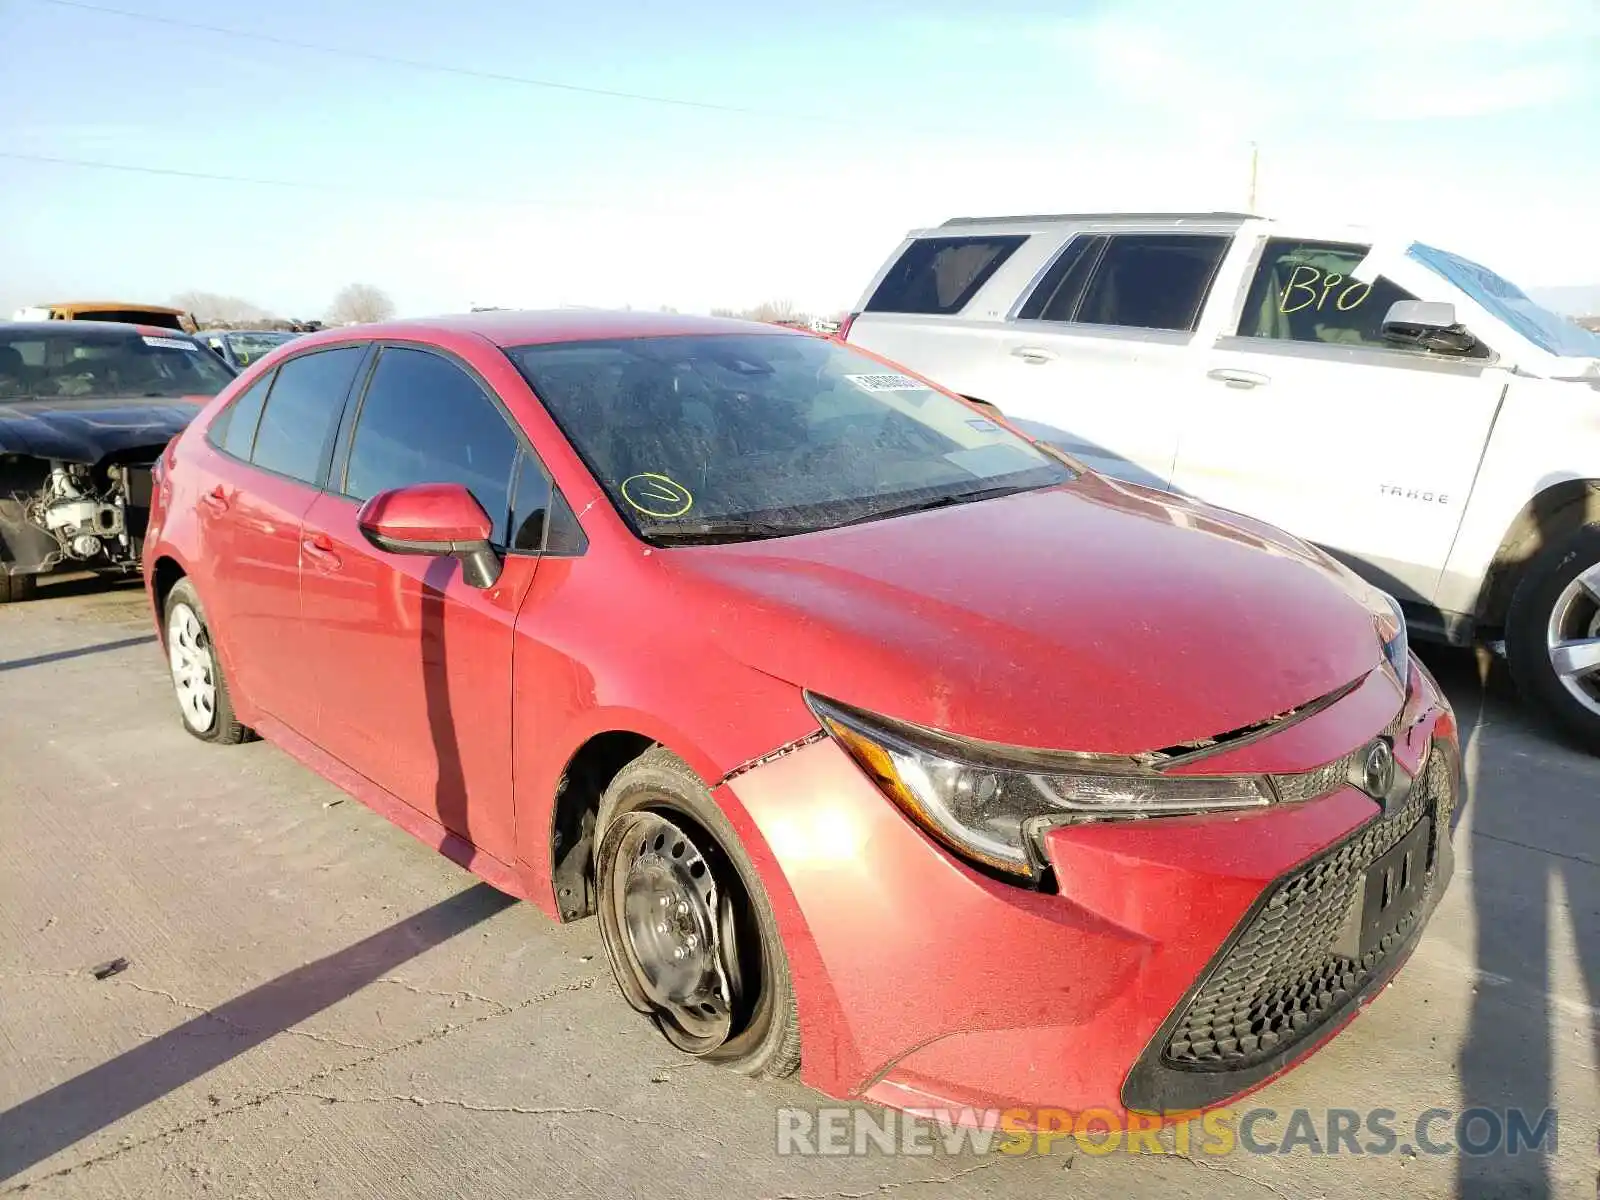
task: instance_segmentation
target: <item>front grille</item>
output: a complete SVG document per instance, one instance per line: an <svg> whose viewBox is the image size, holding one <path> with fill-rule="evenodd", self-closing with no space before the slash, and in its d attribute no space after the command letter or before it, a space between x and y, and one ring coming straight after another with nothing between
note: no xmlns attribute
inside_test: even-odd
<svg viewBox="0 0 1600 1200"><path fill-rule="evenodd" d="M1272 775L1271 781L1281 802L1295 802L1318 798L1349 782L1352 774L1363 761L1370 743L1364 743L1339 759L1309 771L1292 774ZM1392 742L1398 737L1404 714L1403 708L1381 733Z"/></svg>
<svg viewBox="0 0 1600 1200"><path fill-rule="evenodd" d="M1402 808L1388 818L1375 818L1338 845L1279 883L1260 905L1176 1021L1162 1055L1167 1064L1199 1071L1232 1071L1247 1068L1279 1054L1318 1029L1370 980L1397 948L1406 943L1437 884L1438 841L1448 836L1454 797L1449 756L1435 747ZM1430 810L1434 819L1433 841L1427 854L1427 878L1412 909L1402 914L1395 929L1358 959L1335 950L1358 889L1365 888L1367 868L1405 837Z"/></svg>

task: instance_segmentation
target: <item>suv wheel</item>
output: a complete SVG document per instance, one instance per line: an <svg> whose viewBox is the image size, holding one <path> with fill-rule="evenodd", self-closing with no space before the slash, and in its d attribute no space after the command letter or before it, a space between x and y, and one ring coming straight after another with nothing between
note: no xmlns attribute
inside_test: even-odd
<svg viewBox="0 0 1600 1200"><path fill-rule="evenodd" d="M1507 619L1507 657L1514 679L1524 695L1537 701L1587 749L1600 755L1600 526L1587 526L1568 538L1549 547L1531 562L1515 592Z"/></svg>

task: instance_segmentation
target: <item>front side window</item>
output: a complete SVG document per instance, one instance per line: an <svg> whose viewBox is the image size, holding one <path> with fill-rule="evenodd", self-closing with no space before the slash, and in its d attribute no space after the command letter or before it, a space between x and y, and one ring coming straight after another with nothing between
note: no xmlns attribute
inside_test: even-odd
<svg viewBox="0 0 1600 1200"><path fill-rule="evenodd" d="M389 346L381 352L360 410L350 450L343 492L361 501L383 491L421 483L457 483L466 486L494 522L493 543L507 547L512 475L520 443L497 406L472 377L451 361L427 351Z"/></svg>
<svg viewBox="0 0 1600 1200"><path fill-rule="evenodd" d="M320 484L323 460L366 348L359 345L307 353L279 365L255 435L251 462L260 467L307 483Z"/></svg>
<svg viewBox="0 0 1600 1200"><path fill-rule="evenodd" d="M1184 332L1193 331L1230 239L1220 234L1118 234L1106 238L1088 278L1075 298L1069 291L1053 319L1109 326Z"/></svg>
<svg viewBox="0 0 1600 1200"><path fill-rule="evenodd" d="M923 238L912 241L875 290L864 311L927 314L951 314L959 312L1015 250L1028 239L1025 235Z"/></svg>
<svg viewBox="0 0 1600 1200"><path fill-rule="evenodd" d="M1064 483L1074 477L1068 466L960 402L839 343L786 334L720 334L545 344L510 349L510 356L622 515L646 538L653 541L738 540L800 532Z"/></svg>
<svg viewBox="0 0 1600 1200"><path fill-rule="evenodd" d="M1357 273L1370 248L1363 245L1273 238L1266 243L1239 320L1238 335L1244 337L1394 349L1381 333L1384 319L1393 303L1417 298L1383 276L1357 279Z"/></svg>

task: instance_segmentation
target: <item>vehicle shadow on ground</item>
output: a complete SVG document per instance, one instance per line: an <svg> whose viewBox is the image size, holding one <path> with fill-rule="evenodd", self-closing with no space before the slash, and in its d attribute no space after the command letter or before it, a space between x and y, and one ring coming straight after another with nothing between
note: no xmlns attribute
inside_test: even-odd
<svg viewBox="0 0 1600 1200"><path fill-rule="evenodd" d="M356 993L408 961L492 917L515 901L486 884L477 884L344 949L275 978L41 1094L0 1113L0 1179L11 1178Z"/></svg>
<svg viewBox="0 0 1600 1200"><path fill-rule="evenodd" d="M1526 1129L1536 1130L1544 1113L1555 1106L1557 1056L1571 1051L1553 1041L1552 1020L1560 1021L1551 966L1566 950L1553 936L1551 913L1560 905L1567 911L1581 978L1588 984L1589 1041L1600 1054L1600 1028L1592 1017L1600 985L1600 867L1592 853L1593 816L1569 809L1579 789L1566 790L1558 800L1538 788L1565 767L1583 779L1593 770L1589 760L1563 743L1538 713L1518 698L1502 661L1487 652L1424 647L1422 652L1456 707L1470 789L1470 888L1476 931L1474 987L1467 1035L1458 1059L1463 1113L1481 1107L1494 1115L1476 1119L1468 1136L1478 1143L1501 1142L1490 1154L1459 1154L1456 1194L1466 1200L1502 1200L1505 1196L1552 1197L1558 1193L1547 1152L1509 1152L1510 1110L1520 1110ZM1516 743L1530 741L1547 744L1554 760L1548 769L1530 770L1527 753ZM1587 1142L1592 1130L1561 1126L1558 1113L1554 1124L1569 1153Z"/></svg>
<svg viewBox="0 0 1600 1200"><path fill-rule="evenodd" d="M159 639L154 635L143 635L82 647L72 648L9 661L0 661L0 672L13 671L86 656L154 643Z"/></svg>

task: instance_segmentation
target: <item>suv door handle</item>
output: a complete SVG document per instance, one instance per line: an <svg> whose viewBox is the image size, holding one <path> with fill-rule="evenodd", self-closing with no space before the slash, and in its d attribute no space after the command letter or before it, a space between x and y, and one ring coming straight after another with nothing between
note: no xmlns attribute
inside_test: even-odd
<svg viewBox="0 0 1600 1200"><path fill-rule="evenodd" d="M1055 352L1044 348L1032 346L1019 346L1011 349L1010 354L1031 364L1041 364L1056 360L1058 356Z"/></svg>
<svg viewBox="0 0 1600 1200"><path fill-rule="evenodd" d="M1270 377L1257 372L1227 368L1220 368L1207 371L1207 377L1224 382L1230 387L1245 388L1252 388L1270 383Z"/></svg>
<svg viewBox="0 0 1600 1200"><path fill-rule="evenodd" d="M203 503L215 513L220 514L227 511L229 504L224 487L220 484L213 488L210 492L202 494L201 499Z"/></svg>
<svg viewBox="0 0 1600 1200"><path fill-rule="evenodd" d="M326 571L336 571L342 568L342 560L335 551L331 540L326 534L318 534L302 540L302 549L307 558L319 568Z"/></svg>

